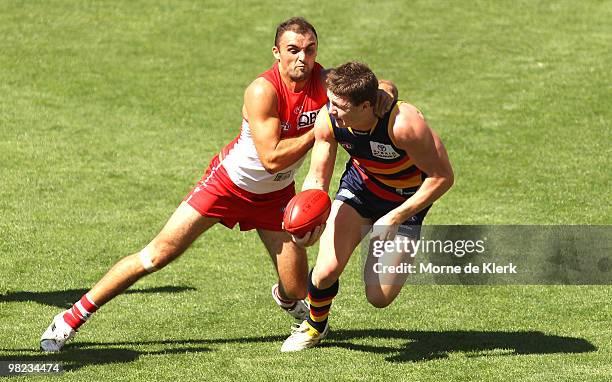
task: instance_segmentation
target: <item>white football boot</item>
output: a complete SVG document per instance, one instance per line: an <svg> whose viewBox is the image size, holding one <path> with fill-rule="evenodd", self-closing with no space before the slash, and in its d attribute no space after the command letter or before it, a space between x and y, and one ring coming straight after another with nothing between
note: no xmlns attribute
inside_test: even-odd
<svg viewBox="0 0 612 382"><path fill-rule="evenodd" d="M64 312L62 312L54 317L53 321L47 329L42 335L40 341L40 347L43 352L59 352L68 340L69 340L75 335L76 331L65 322L63 318Z"/></svg>
<svg viewBox="0 0 612 382"><path fill-rule="evenodd" d="M281 348L281 352L289 352L298 351L313 347L326 337L329 331L329 324L326 324L324 331L320 333L314 328L308 324L309 323L305 320L300 324L294 324L291 329L292 333L284 342Z"/></svg>
<svg viewBox="0 0 612 382"><path fill-rule="evenodd" d="M307 319L310 313L310 308L306 300L297 300L295 306L291 308L284 308L281 302L277 296L277 290L279 287L278 283L272 286L272 296L277 305L287 312L290 315L297 320L302 321Z"/></svg>

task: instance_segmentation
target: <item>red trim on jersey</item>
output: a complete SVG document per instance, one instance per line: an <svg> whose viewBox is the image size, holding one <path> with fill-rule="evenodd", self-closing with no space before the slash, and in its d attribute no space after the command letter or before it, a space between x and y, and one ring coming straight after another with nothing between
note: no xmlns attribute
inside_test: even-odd
<svg viewBox="0 0 612 382"><path fill-rule="evenodd" d="M421 170L415 167L415 169L409 173L406 174L401 176L396 176L392 178L390 177L386 177L385 174L378 174L376 175L382 178L390 180L406 180L418 176L420 177L422 174Z"/></svg>
<svg viewBox="0 0 612 382"><path fill-rule="evenodd" d="M383 163L376 161L369 160L354 156L353 158L355 159L365 166L375 168L384 169L388 169L401 166L402 165L411 160L410 157L406 156L402 159L396 162L392 163Z"/></svg>
<svg viewBox="0 0 612 382"><path fill-rule="evenodd" d="M388 191L382 188L376 184L369 178L367 174L364 173L362 169L357 166L353 162L353 167L355 167L360 175L366 187L373 193L377 196L390 201L398 202L402 202L406 200L406 199L394 193Z"/></svg>
<svg viewBox="0 0 612 382"><path fill-rule="evenodd" d="M230 142L224 147L220 150L219 156L221 161L227 156L234 146L238 141L242 132L242 128L241 127L241 132Z"/></svg>

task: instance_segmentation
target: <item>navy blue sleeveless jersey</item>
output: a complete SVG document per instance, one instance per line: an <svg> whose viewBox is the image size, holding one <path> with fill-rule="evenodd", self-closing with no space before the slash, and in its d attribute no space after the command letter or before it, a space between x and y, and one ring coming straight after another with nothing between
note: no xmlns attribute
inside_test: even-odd
<svg viewBox="0 0 612 382"><path fill-rule="evenodd" d="M408 153L396 146L390 136L396 116L399 112L399 106L403 101L398 101L393 106L378 122L372 130L368 132L357 131L349 128L339 128L333 116L327 112L329 125L337 142L348 152L351 157L347 165L343 181L359 183L355 186L365 187L376 196L390 201L399 202L403 201L414 194L427 176L419 168L415 166ZM328 102L328 111L330 106Z"/></svg>

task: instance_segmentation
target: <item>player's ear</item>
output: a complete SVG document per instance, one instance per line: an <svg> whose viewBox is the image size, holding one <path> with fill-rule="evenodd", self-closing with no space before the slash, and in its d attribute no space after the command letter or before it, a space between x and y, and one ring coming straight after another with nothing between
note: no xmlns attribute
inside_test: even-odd
<svg viewBox="0 0 612 382"><path fill-rule="evenodd" d="M280 60L280 51L278 47L277 46L273 46L272 49L273 56L274 56L276 60Z"/></svg>

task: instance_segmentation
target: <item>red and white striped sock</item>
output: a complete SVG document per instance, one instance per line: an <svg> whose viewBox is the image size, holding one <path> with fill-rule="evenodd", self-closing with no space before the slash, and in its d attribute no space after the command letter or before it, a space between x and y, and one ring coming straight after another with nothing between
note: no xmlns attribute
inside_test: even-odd
<svg viewBox="0 0 612 382"><path fill-rule="evenodd" d="M98 307L91 299L88 293L87 293L66 312L63 317L65 322L71 327L76 330L83 324L87 321L92 314L97 311Z"/></svg>
<svg viewBox="0 0 612 382"><path fill-rule="evenodd" d="M297 302L294 300L287 300L281 297L278 285L274 290L273 292L278 301L283 309L291 309L295 306Z"/></svg>

